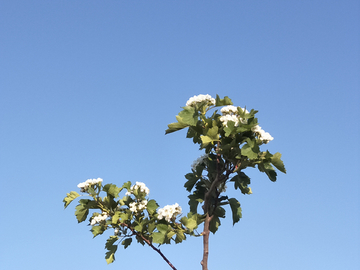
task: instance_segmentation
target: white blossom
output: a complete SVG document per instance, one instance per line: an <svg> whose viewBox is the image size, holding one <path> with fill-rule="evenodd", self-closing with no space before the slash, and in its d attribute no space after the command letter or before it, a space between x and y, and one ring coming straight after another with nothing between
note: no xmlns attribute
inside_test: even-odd
<svg viewBox="0 0 360 270"><path fill-rule="evenodd" d="M198 158L192 163L191 168L195 171L196 171L196 167L205 161L205 159L209 158L208 157L208 154L205 154L203 155Z"/></svg>
<svg viewBox="0 0 360 270"><path fill-rule="evenodd" d="M143 200L140 202L131 202L129 205L130 212L131 211L136 213L145 209L147 205L148 200Z"/></svg>
<svg viewBox="0 0 360 270"><path fill-rule="evenodd" d="M107 213L103 213L100 215L96 216L91 219L91 221L90 225L92 225L92 226L98 223L102 223L101 222L106 220L108 218L108 214Z"/></svg>
<svg viewBox="0 0 360 270"><path fill-rule="evenodd" d="M131 195L133 192L134 191L139 189L141 193L142 192L147 194L145 195L148 195L150 191L149 190L144 183L140 182L136 182L136 184L131 187L130 190L125 193L125 195Z"/></svg>
<svg viewBox="0 0 360 270"><path fill-rule="evenodd" d="M223 115L228 114L237 114L238 112L237 107L236 107L232 105L230 105L223 107L221 110L221 112Z"/></svg>
<svg viewBox="0 0 360 270"><path fill-rule="evenodd" d="M240 107L236 107L232 105L229 105L224 107L220 110L222 112L223 116L220 117L220 121L224 123L223 124L225 127L229 121L231 121L235 123L234 126L238 126L239 124L239 122L243 124L247 124L247 119L238 116L238 108L239 108L247 113L249 113L247 110Z"/></svg>
<svg viewBox="0 0 360 270"><path fill-rule="evenodd" d="M253 126L251 130L258 135L258 138L264 142L266 144L270 141L272 141L274 139L269 133L264 131L259 125Z"/></svg>
<svg viewBox="0 0 360 270"><path fill-rule="evenodd" d="M186 106L193 106L204 101L207 101L208 105L214 105L216 104L216 100L209 95L205 95L199 94L201 95L194 96L189 99L186 103Z"/></svg>
<svg viewBox="0 0 360 270"><path fill-rule="evenodd" d="M173 219L177 217L176 216L181 214L182 212L182 208L176 203L173 205L168 205L163 208L162 208L157 211L158 215L158 219L160 220L164 218L165 218L165 220L169 222Z"/></svg>
<svg viewBox="0 0 360 270"><path fill-rule="evenodd" d="M95 179L89 179L84 182L78 184L77 187L81 189L81 192L86 192L89 186L97 184L103 182L103 179L99 178Z"/></svg>
<svg viewBox="0 0 360 270"><path fill-rule="evenodd" d="M239 120L238 116L234 115L233 115L228 114L224 115L220 117L220 121L224 123L223 124L225 127L229 121L231 121L235 123L234 126L238 126L239 124Z"/></svg>

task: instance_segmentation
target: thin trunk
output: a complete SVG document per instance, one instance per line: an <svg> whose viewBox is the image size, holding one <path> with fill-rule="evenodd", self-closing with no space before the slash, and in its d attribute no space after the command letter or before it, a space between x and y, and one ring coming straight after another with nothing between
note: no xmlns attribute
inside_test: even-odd
<svg viewBox="0 0 360 270"><path fill-rule="evenodd" d="M207 213L204 224L204 230L202 234L203 236L203 258L201 262L202 268L202 270L208 270L208 264L209 246L209 240L210 230L209 228L212 217L210 217L208 213Z"/></svg>

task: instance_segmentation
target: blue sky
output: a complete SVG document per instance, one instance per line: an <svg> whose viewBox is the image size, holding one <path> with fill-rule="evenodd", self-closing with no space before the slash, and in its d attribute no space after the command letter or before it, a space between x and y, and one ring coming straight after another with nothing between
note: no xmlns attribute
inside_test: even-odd
<svg viewBox="0 0 360 270"><path fill-rule="evenodd" d="M0 265L2 269L139 269L171 269L149 248L133 244L126 250L118 249L115 264L107 265L104 259L106 235L93 239L86 224L77 224L74 214L75 203L64 211L62 198L85 179L101 177L106 183L145 182L150 189L150 196L162 205L178 203L187 211L187 193L183 185L191 164L200 153L183 132L164 136L168 124L175 121L175 116L190 97L199 94L230 96L235 105L259 110L258 116L261 126L275 138L267 147L272 152L282 152L288 174L280 174L276 183L270 182L263 174L250 170L253 194L248 196L233 192L242 205L243 219L233 227L229 215L216 235L211 235L209 269L313 270L358 269L360 262L359 136L360 66L359 1L113 1L40 1L2 0L0 4L0 176L3 193L1 199ZM200 269L203 242L198 237L179 245L163 246L162 250L178 269Z"/></svg>

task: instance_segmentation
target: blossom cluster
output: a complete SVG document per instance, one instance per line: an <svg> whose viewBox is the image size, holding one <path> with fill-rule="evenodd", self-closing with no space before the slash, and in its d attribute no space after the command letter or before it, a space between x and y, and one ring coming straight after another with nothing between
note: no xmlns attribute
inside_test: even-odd
<svg viewBox="0 0 360 270"><path fill-rule="evenodd" d="M252 131L257 134L259 139L261 140L266 144L270 141L272 141L274 139L269 133L264 131L259 125L257 125L252 128Z"/></svg>
<svg viewBox="0 0 360 270"><path fill-rule="evenodd" d="M239 124L239 122L243 124L247 124L247 120L238 116L238 107L237 107L230 105L228 106L226 106L221 109L223 116L220 117L220 121L222 122L224 126L227 126L228 122L230 121L234 122L234 126L238 126ZM243 110L247 113L250 113L245 109L241 109Z"/></svg>
<svg viewBox="0 0 360 270"><path fill-rule="evenodd" d="M90 225L92 225L92 226L98 223L102 223L101 222L106 220L109 217L107 213L103 213L100 215L96 216L91 219L91 221Z"/></svg>
<svg viewBox="0 0 360 270"><path fill-rule="evenodd" d="M202 102L207 101L208 105L214 105L216 104L216 100L209 95L205 95L199 94L201 95L194 96L189 99L186 103L186 106L193 106L197 104Z"/></svg>
<svg viewBox="0 0 360 270"><path fill-rule="evenodd" d="M136 213L141 211L145 209L147 205L148 200L143 200L140 202L132 202L129 204L130 210L131 211Z"/></svg>
<svg viewBox="0 0 360 270"><path fill-rule="evenodd" d="M157 211L158 215L158 219L160 220L164 218L165 218L166 221L169 222L173 219L175 219L178 214L179 216L182 212L182 208L176 203L173 205L168 205L163 208L162 208Z"/></svg>
<svg viewBox="0 0 360 270"><path fill-rule="evenodd" d="M89 186L101 183L102 181L103 183L103 179L99 178L95 179L89 179L84 182L78 184L77 187L81 189L81 192L86 192L89 187Z"/></svg>
<svg viewBox="0 0 360 270"><path fill-rule="evenodd" d="M134 191L139 189L141 193L142 192L147 194L145 195L148 195L150 191L149 190L144 183L140 182L136 182L136 184L131 187L130 190L131 191L126 192L125 196L126 195L131 195Z"/></svg>
<svg viewBox="0 0 360 270"><path fill-rule="evenodd" d="M208 158L208 154L205 154L203 155L198 158L192 163L191 168L195 171L196 171L196 167L201 164L205 162L204 161Z"/></svg>

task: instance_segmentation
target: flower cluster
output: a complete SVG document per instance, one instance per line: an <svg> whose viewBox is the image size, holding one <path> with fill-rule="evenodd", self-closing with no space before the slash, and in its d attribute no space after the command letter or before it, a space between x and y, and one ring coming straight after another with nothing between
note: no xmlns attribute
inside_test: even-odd
<svg viewBox="0 0 360 270"><path fill-rule="evenodd" d="M201 164L205 162L204 161L208 158L208 154L205 154L203 155L198 158L192 163L191 168L195 171L196 171L196 167Z"/></svg>
<svg viewBox="0 0 360 270"><path fill-rule="evenodd" d="M145 209L148 201L147 200L143 200L140 202L132 202L129 204L130 210L131 211L136 213L141 211Z"/></svg>
<svg viewBox="0 0 360 270"><path fill-rule="evenodd" d="M157 211L158 215L158 219L160 220L164 218L165 218L166 221L169 222L173 219L175 219L178 214L179 216L182 212L182 208L176 203L173 205L168 205L163 208L162 208Z"/></svg>
<svg viewBox="0 0 360 270"><path fill-rule="evenodd" d="M102 223L101 222L106 220L109 217L107 213L103 213L100 215L96 216L91 219L91 221L90 225L92 225L92 226L98 223Z"/></svg>
<svg viewBox="0 0 360 270"><path fill-rule="evenodd" d="M186 106L193 106L199 103L206 101L208 105L214 105L216 104L216 100L209 95L203 95L201 94L190 98L186 103Z"/></svg>
<svg viewBox="0 0 360 270"><path fill-rule="evenodd" d="M222 108L221 111L223 115L223 116L220 117L220 121L224 123L222 124L227 127L227 123L230 121L234 122L234 126L238 126L239 124L239 122L243 124L247 124L247 120L238 116L238 107L237 107L230 105ZM242 109L242 108L240 109L246 112L244 113L249 113L246 109Z"/></svg>
<svg viewBox="0 0 360 270"><path fill-rule="evenodd" d="M89 187L89 186L101 183L102 181L103 183L103 179L99 178L95 179L89 179L84 182L78 184L77 187L81 189L81 192L86 192Z"/></svg>
<svg viewBox="0 0 360 270"><path fill-rule="evenodd" d="M270 141L272 141L274 139L269 133L264 131L259 125L254 126L251 130L255 133L258 134L258 138L264 142L266 144Z"/></svg>
<svg viewBox="0 0 360 270"><path fill-rule="evenodd" d="M149 190L144 183L140 182L136 182L136 184L131 187L130 190L131 191L126 192L125 196L126 195L131 195L134 191L139 189L141 193L142 192L147 194L145 195L148 195L150 191Z"/></svg>

